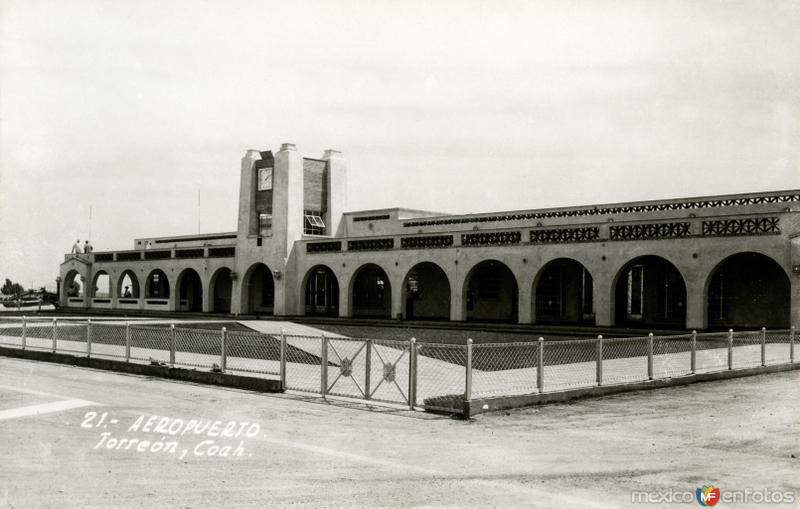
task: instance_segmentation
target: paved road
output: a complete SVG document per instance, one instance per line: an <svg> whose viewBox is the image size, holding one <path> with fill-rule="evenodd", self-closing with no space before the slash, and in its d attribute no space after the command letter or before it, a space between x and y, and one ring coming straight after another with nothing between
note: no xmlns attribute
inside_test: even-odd
<svg viewBox="0 0 800 509"><path fill-rule="evenodd" d="M800 371L659 390L483 416L467 423L421 413L372 409L352 403L327 403L294 395L266 395L30 361L0 358L0 480L0 507L101 507L428 506L630 507L630 490L694 489L703 483L719 483L721 489L763 488L800 490L800 440Z"/></svg>

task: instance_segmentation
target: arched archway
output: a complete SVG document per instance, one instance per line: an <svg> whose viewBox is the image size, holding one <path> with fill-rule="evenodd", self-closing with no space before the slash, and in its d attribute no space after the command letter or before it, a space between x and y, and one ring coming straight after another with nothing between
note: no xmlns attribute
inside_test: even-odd
<svg viewBox="0 0 800 509"><path fill-rule="evenodd" d="M656 255L645 255L631 260L618 272L615 287L615 323L620 326L645 326L649 325L685 328L687 295L685 282L680 272L670 261Z"/></svg>
<svg viewBox="0 0 800 509"><path fill-rule="evenodd" d="M331 269L324 265L317 265L309 270L306 274L304 280L304 311L306 315L313 316L338 316L339 312L339 286L337 278Z"/></svg>
<svg viewBox="0 0 800 509"><path fill-rule="evenodd" d="M405 278L402 290L405 307L404 319L429 319L448 320L450 316L451 292L450 283L443 269L437 264L430 262L420 262L410 269Z"/></svg>
<svg viewBox="0 0 800 509"><path fill-rule="evenodd" d="M533 304L535 312L534 316L537 323L594 323L593 290L593 278L584 265L577 261L569 258L559 258L549 262L541 269L534 282L533 292L534 296Z"/></svg>
<svg viewBox="0 0 800 509"><path fill-rule="evenodd" d="M73 270L68 272L64 280L63 290L68 298L70 297L75 298L79 298L84 296L84 286L83 279L77 270Z"/></svg>
<svg viewBox="0 0 800 509"><path fill-rule="evenodd" d="M109 274L105 271L98 271L94 276L92 284L88 289L91 293L90 297L97 298L110 298L112 293L111 288L111 280Z"/></svg>
<svg viewBox="0 0 800 509"><path fill-rule="evenodd" d="M243 279L242 292L242 308L244 313L272 314L274 311L274 295L275 291L272 273L268 266L262 263L255 263L247 271Z"/></svg>
<svg viewBox="0 0 800 509"><path fill-rule="evenodd" d="M182 271L178 277L177 284L178 299L176 311L202 312L202 296L203 290L202 285L202 281L198 273L194 269L188 268Z"/></svg>
<svg viewBox="0 0 800 509"><path fill-rule="evenodd" d="M732 255L720 262L711 273L707 282L707 294L708 326L713 327L759 327L788 328L790 324L791 283L784 269L774 260L766 255L750 252L745 252Z"/></svg>
<svg viewBox="0 0 800 509"><path fill-rule="evenodd" d="M391 288L388 276L382 268L374 264L366 264L359 268L353 277L351 285L352 311L352 316L373 317L391 317Z"/></svg>
<svg viewBox="0 0 800 509"><path fill-rule="evenodd" d="M224 267L217 270L212 276L210 283L210 287L209 291L212 298L210 311L214 312L229 313L231 309L232 289L231 269Z"/></svg>
<svg viewBox="0 0 800 509"><path fill-rule="evenodd" d="M160 269L155 269L148 275L145 286L145 294L146 298L157 299L168 299L170 295L170 288L169 281L165 273Z"/></svg>
<svg viewBox="0 0 800 509"><path fill-rule="evenodd" d="M511 269L503 263L495 260L486 260L473 267L466 279L465 290L464 294L467 320L517 322L518 312L518 288L516 279Z"/></svg>
<svg viewBox="0 0 800 509"><path fill-rule="evenodd" d="M135 273L131 270L125 270L119 277L117 288L117 296L121 298L131 298L138 299L140 296L140 291L138 279Z"/></svg>

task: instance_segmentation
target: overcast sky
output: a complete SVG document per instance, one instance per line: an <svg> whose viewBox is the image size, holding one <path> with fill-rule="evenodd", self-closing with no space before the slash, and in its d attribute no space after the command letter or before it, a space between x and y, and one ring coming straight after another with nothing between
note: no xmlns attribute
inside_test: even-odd
<svg viewBox="0 0 800 509"><path fill-rule="evenodd" d="M305 157L319 157L327 147L342 150L349 163L348 210L401 206L463 213L798 188L800 179L800 1L634 1L536 2L464 1L332 2L192 1L0 1L0 278L53 288L59 264L76 239L86 240L90 228L96 250L132 249L133 237L198 233L197 192L201 194L200 223L203 233L236 229L240 158L248 148L277 151L282 142L294 142Z"/></svg>

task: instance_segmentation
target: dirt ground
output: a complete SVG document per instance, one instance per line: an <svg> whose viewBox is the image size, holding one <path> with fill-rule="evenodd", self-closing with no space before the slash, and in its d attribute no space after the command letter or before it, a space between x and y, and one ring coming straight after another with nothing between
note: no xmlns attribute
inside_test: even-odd
<svg viewBox="0 0 800 509"><path fill-rule="evenodd" d="M467 422L418 412L372 408L361 404L319 400L292 394L270 395L0 357L0 480L0 507L436 507L632 507L631 491L693 490L707 483L725 490L763 489L800 491L800 375L798 371L671 388L480 416ZM217 419L217 432L233 421L239 430L259 428L253 436L223 437L208 434ZM227 457L209 456L212 444L229 450ZM155 443L175 443L174 452L154 451ZM194 432L206 421L208 426L201 435ZM136 450L146 439L150 446L141 452ZM143 430L151 416L155 416L148 431ZM184 426L173 436L171 426ZM674 507L700 507L694 502ZM184 432L191 421L195 429Z"/></svg>

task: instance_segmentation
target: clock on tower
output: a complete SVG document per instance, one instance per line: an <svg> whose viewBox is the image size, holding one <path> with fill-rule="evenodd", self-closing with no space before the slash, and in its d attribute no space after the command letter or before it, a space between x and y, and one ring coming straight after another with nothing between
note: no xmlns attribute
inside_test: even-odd
<svg viewBox="0 0 800 509"><path fill-rule="evenodd" d="M261 168L258 170L257 181L258 179L257 190L259 191L272 190L273 168Z"/></svg>

